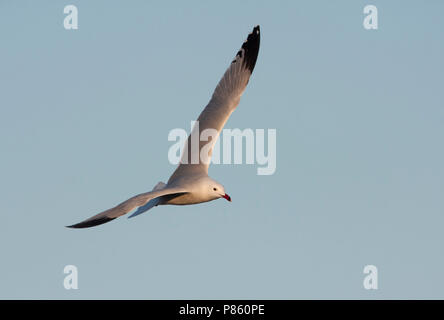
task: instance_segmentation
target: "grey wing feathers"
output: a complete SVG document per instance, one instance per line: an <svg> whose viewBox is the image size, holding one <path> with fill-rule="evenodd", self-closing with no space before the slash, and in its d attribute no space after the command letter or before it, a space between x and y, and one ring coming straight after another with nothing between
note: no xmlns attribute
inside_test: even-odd
<svg viewBox="0 0 444 320"><path fill-rule="evenodd" d="M237 53L234 59L215 89L211 100L220 105L230 104L234 109L239 102L240 97L247 85L256 63L258 55L260 42L260 30L259 26L256 26L243 44L241 48ZM229 100L234 99L234 102Z"/></svg>
<svg viewBox="0 0 444 320"><path fill-rule="evenodd" d="M85 228L94 226L102 224L110 221L129 212L138 207L145 205L147 202L160 196L187 192L181 188L167 188L161 190L153 191L137 195L127 200L112 208L102 212L82 222L67 227L70 228Z"/></svg>
<svg viewBox="0 0 444 320"><path fill-rule="evenodd" d="M241 96L247 85L256 63L258 55L260 42L260 29L257 25L250 34L236 55L230 66L226 71L217 86L210 101L198 118L199 130L199 136L204 129L215 129L219 134L231 114L239 103ZM190 135L187 140L181 162L171 177L169 182L173 181L186 173L208 173L209 162L214 144L216 143L217 137L212 140L211 145L206 163L202 163L200 157L200 152L203 146L207 145L209 141L199 141L199 155L192 156L191 139ZM199 163L192 162L192 158L198 160Z"/></svg>

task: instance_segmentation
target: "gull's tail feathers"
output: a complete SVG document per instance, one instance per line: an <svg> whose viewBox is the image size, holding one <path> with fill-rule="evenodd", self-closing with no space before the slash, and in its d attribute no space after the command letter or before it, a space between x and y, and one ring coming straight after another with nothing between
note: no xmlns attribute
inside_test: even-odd
<svg viewBox="0 0 444 320"><path fill-rule="evenodd" d="M127 219L132 218L143 213L160 204L161 200L161 197L159 197L148 201L145 205L138 208L137 211L130 215ZM166 186L166 184L162 182L159 182L153 189L153 191L161 190L165 188Z"/></svg>

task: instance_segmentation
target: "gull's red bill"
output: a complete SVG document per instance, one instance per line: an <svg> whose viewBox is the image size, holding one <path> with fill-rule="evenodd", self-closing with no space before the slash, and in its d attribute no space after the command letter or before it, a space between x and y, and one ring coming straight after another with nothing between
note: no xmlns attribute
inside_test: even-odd
<svg viewBox="0 0 444 320"><path fill-rule="evenodd" d="M231 202L232 201L230 196L228 194L224 194L223 197L224 198L229 201Z"/></svg>

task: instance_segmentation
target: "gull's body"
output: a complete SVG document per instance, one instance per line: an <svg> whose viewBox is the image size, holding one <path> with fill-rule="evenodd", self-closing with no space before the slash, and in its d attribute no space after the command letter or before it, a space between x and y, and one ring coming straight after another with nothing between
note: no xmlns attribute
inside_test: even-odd
<svg viewBox="0 0 444 320"><path fill-rule="evenodd" d="M196 204L222 198L232 201L230 197L226 194L223 186L208 176L208 169L211 155L217 136L209 141L200 141L198 150L191 149L191 135L187 141L181 162L169 179L167 183L159 182L152 191L137 195L108 210L102 212L84 221L68 227L77 228L83 228L90 227L105 223L138 208L130 217L140 214L158 205L185 205ZM198 118L199 126L192 129L200 136L201 132L207 129L214 129L219 134L231 114L239 104L240 98L245 89L255 65L259 51L260 35L259 25L249 35L217 86L210 101ZM208 158L201 162L200 152L204 146L208 149ZM198 163L192 160L198 158Z"/></svg>

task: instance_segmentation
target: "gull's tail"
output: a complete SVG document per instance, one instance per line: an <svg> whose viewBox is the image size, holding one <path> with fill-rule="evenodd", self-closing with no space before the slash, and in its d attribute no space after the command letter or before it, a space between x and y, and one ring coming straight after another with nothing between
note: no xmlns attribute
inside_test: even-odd
<svg viewBox="0 0 444 320"><path fill-rule="evenodd" d="M127 219L132 218L143 213L156 206L160 204L161 198L161 197L150 200L147 204L138 208L137 211L130 215ZM159 182L153 189L153 191L161 190L165 188L166 184L162 182Z"/></svg>

